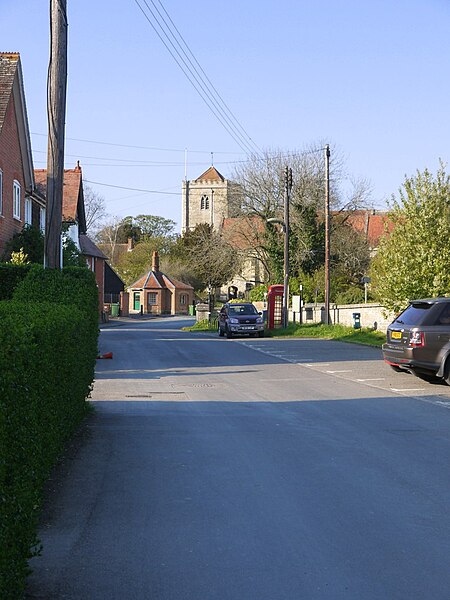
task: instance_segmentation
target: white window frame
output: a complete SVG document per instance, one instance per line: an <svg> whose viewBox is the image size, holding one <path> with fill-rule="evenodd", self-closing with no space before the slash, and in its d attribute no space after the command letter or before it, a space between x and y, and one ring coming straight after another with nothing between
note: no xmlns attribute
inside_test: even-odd
<svg viewBox="0 0 450 600"><path fill-rule="evenodd" d="M3 172L0 168L0 215L3 215Z"/></svg>
<svg viewBox="0 0 450 600"><path fill-rule="evenodd" d="M26 195L25 200L25 213L24 218L25 224L30 225L32 225L32 199Z"/></svg>
<svg viewBox="0 0 450 600"><path fill-rule="evenodd" d="M46 221L46 209L45 207L41 207L40 210L40 224L39 222L41 232L44 234L45 234Z"/></svg>
<svg viewBox="0 0 450 600"><path fill-rule="evenodd" d="M17 220L21 220L21 188L20 184L17 180L13 180L13 218Z"/></svg>

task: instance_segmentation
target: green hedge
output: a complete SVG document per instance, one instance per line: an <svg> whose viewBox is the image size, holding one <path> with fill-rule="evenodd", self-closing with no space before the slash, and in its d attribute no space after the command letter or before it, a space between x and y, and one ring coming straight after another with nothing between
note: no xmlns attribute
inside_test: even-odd
<svg viewBox="0 0 450 600"><path fill-rule="evenodd" d="M27 275L30 271L31 265L17 265L9 263L2 263L0 266L0 300L6 300L11 299L15 288Z"/></svg>
<svg viewBox="0 0 450 600"><path fill-rule="evenodd" d="M77 428L89 409L87 399L93 382L97 348L98 326L98 295L93 274L86 269L69 269L63 272L33 268L16 288L13 300L0 302L0 598L15 599L22 595L28 570L27 561L39 549L36 535L43 485L67 440ZM47 296L53 302L43 301Z"/></svg>

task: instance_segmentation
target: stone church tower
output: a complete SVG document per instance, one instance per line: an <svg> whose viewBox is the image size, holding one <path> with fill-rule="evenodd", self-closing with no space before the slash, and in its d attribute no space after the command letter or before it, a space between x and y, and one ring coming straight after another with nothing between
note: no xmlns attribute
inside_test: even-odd
<svg viewBox="0 0 450 600"><path fill-rule="evenodd" d="M197 224L206 223L212 226L217 230L221 228L225 218L238 216L240 212L240 193L239 186L235 183L227 180L212 166L195 180L183 182L182 197L182 233L194 228Z"/></svg>

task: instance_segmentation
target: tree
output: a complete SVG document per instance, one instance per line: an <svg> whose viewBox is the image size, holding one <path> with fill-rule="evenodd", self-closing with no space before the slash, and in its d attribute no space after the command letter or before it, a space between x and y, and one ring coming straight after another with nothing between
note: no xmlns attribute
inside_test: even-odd
<svg viewBox="0 0 450 600"><path fill-rule="evenodd" d="M397 312L406 306L409 300L425 297L434 297L446 294L450 291L450 177L446 173L442 161L435 176L426 169L423 173L417 171L416 175L405 179L403 186L399 191L399 199L392 198L392 207L389 217L392 227L392 232L381 240L377 255L372 262L371 270L372 288L378 299L386 308Z"/></svg>
<svg viewBox="0 0 450 600"><path fill-rule="evenodd" d="M122 258L122 252L119 252L120 245L126 244L130 238L135 245L144 242L150 242L154 245L156 243L151 240L156 240L159 245L158 251L162 253L168 252L175 239L174 228L176 224L174 221L153 215L139 215L136 217L128 216L123 218L115 217L111 217L104 223L102 228L96 233L95 240L100 245L102 250L108 257L113 266L118 266Z"/></svg>
<svg viewBox="0 0 450 600"><path fill-rule="evenodd" d="M28 262L42 264L44 260L44 236L40 230L40 229L26 224L21 231L15 234L5 245L5 252L3 258L5 260L10 260L12 252L24 252L27 256Z"/></svg>
<svg viewBox="0 0 450 600"><path fill-rule="evenodd" d="M268 223L268 219L275 218L283 219L284 193L284 172L287 164L293 171L293 186L290 204L290 271L294 277L300 273L312 274L324 264L324 174L323 141L312 146L308 146L301 152L266 151L262 158L254 156L248 161L239 165L235 170L233 177L240 185L242 196L241 202L242 210L246 215L258 217L259 224L248 230L248 244L269 273L269 281L282 281L283 265L283 236L279 225ZM370 186L366 180L351 181L345 193L343 183L347 181L342 154L333 147L330 174L331 181L330 192L330 205L334 214L339 211L343 214L368 205L370 197ZM341 225L341 221L335 221L336 228Z"/></svg>
<svg viewBox="0 0 450 600"><path fill-rule="evenodd" d="M166 238L157 237L153 237L138 243L134 248L132 252L125 252L121 254L115 267L118 273L123 279L127 285L130 285L139 279L143 275L151 269L153 252L158 251L163 258L165 252L168 250Z"/></svg>
<svg viewBox="0 0 450 600"><path fill-rule="evenodd" d="M199 224L192 230L186 232L183 237L179 238L171 253L173 257L183 261L189 268L191 272L201 283L203 289L208 289L210 293L215 289L228 282L240 269L239 257L236 252L224 238L222 234L216 231L209 224Z"/></svg>
<svg viewBox="0 0 450 600"><path fill-rule="evenodd" d="M106 216L105 201L103 197L92 189L90 186L83 183L83 190L85 211L86 223L86 228L89 233L95 233L101 225Z"/></svg>

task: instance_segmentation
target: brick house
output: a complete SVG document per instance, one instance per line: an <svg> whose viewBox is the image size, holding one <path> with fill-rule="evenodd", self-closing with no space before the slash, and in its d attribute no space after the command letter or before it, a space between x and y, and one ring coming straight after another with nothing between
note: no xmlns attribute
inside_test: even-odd
<svg viewBox="0 0 450 600"><path fill-rule="evenodd" d="M83 188L82 170L78 161L75 169L64 169L62 215L65 235L71 239L85 258L89 269L95 273L99 296L99 313L103 312L104 300L105 270L105 263L107 258L86 234L86 223ZM37 189L45 196L47 183L47 172L44 168L34 171Z"/></svg>
<svg viewBox="0 0 450 600"><path fill-rule="evenodd" d="M157 252L155 251L152 258L152 270L146 274L137 281L127 288L129 295L129 314L136 314L141 312L147 314L188 314L189 309L189 305L192 305L194 297L194 290L192 286L176 280L166 275L159 270L159 257Z"/></svg>
<svg viewBox="0 0 450 600"><path fill-rule="evenodd" d="M23 78L20 57L19 53L0 53L0 259L4 254L6 242L23 229L24 225L33 225L45 230L45 197L36 189L34 176L30 136L26 107Z"/></svg>

